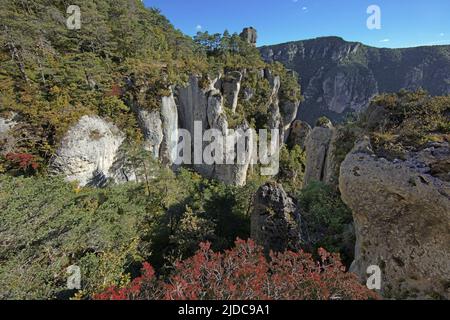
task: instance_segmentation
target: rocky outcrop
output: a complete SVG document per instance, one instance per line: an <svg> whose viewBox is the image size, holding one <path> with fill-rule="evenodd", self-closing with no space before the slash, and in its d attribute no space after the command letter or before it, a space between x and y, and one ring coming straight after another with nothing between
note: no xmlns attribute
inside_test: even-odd
<svg viewBox="0 0 450 320"><path fill-rule="evenodd" d="M254 46L256 46L257 40L257 30L252 27L247 27L249 28L244 28L241 34L240 35L241 39L242 39L250 44Z"/></svg>
<svg viewBox="0 0 450 320"><path fill-rule="evenodd" d="M0 154L6 154L13 151L16 143L16 139L12 133L13 129L18 125L20 120L18 115L15 113L11 113L4 117L0 117Z"/></svg>
<svg viewBox="0 0 450 320"><path fill-rule="evenodd" d="M17 120L17 114L13 113L5 117L0 117L0 134L4 134L6 133L14 127L18 123Z"/></svg>
<svg viewBox="0 0 450 320"><path fill-rule="evenodd" d="M369 139L366 138L358 143L342 164L340 178L340 187L343 201L353 210L357 240L355 259L351 269L365 281L367 268L372 265L379 266L382 271L382 292L385 297L406 298L450 298L449 286L450 264L450 183L441 176L448 176L450 152L448 144L435 144L424 150L410 154L405 161L390 161L378 157L373 153Z"/></svg>
<svg viewBox="0 0 450 320"><path fill-rule="evenodd" d="M243 185L246 183L247 173L250 163L251 155L250 149L242 161L238 161L238 157L235 153L239 139L239 134L238 129L248 130L248 125L244 123L235 130L230 130L224 108L225 102L224 95L237 105L237 96L240 85L242 75L236 72L232 72L221 79L210 80L209 85L204 89L200 88L198 77L192 76L187 86L178 88L178 112L180 116L180 127L190 132L193 138L195 121L200 123L200 128L202 134L209 129L217 129L222 135L222 146L224 150L221 162L212 164L202 163L194 163L194 169L207 178L213 178L231 185ZM233 89L226 84L230 84L227 79L236 79L232 81L236 86ZM208 144L209 143L203 143L203 151ZM223 88L224 93L215 87ZM225 162L233 157L234 161ZM225 141L233 142L225 145Z"/></svg>
<svg viewBox="0 0 450 320"><path fill-rule="evenodd" d="M332 151L331 149L333 137L335 134L335 130L332 125L329 123L322 126L315 127L306 139L305 147L306 157L307 155L304 179L304 187L305 187L314 181L321 181L326 183L330 175L329 172L329 167L331 163L329 159L331 155Z"/></svg>
<svg viewBox="0 0 450 320"><path fill-rule="evenodd" d="M300 80L305 100L297 117L313 125L320 116L326 116L335 122L343 119L347 113L363 111L375 94L397 92L401 89L413 90L423 88L433 95L445 95L450 93L450 46L423 47L400 49L390 49L369 47L357 42L349 42L337 37L326 37L263 47L259 49L265 61L270 62L277 61L282 63L289 69L296 71L301 75Z"/></svg>
<svg viewBox="0 0 450 320"><path fill-rule="evenodd" d="M125 138L124 134L114 125L96 116L83 116L76 125L69 129L66 135L63 139L54 159L53 159L49 168L52 173L65 175L68 181L77 181L80 186L102 186L111 175L110 170L116 158L117 153Z"/></svg>
<svg viewBox="0 0 450 320"><path fill-rule="evenodd" d="M142 107L135 96L128 103L135 114L144 137L144 147L154 158L167 165L178 164L179 153L178 146L181 128L189 132L190 144L190 161L182 163L191 166L204 177L216 179L231 185L242 185L246 183L247 173L257 153L256 144L257 139L253 130L249 135L249 124L243 120L230 129L226 109L236 112L243 74L242 72L232 71L213 79L192 75L185 85L170 89L170 95L161 98L159 108ZM140 177L130 169L128 157L125 150L119 148L124 138L120 135L116 137L115 130L106 131L106 125L98 118L84 117L77 126L70 131L62 143L56 159L53 163L53 172L65 174L70 181L77 180L83 185L105 185L108 179L117 182L140 181ZM281 84L280 76L273 76L270 70L261 70L261 76L268 80L273 91L268 102L270 113L268 124L269 129L288 130L296 112L298 105L285 103L280 110L279 92ZM195 142L205 139L204 134L210 128L221 134L220 138L201 142L202 154L213 143L219 140L223 151L222 157L211 163L197 157ZM96 132L95 121L100 123L97 146L94 140L88 138L91 132ZM245 140L243 155L235 153ZM88 155L83 159L81 149L86 148ZM98 147L105 149L97 154L92 150ZM130 80L130 90L134 94L132 81ZM147 88L141 88L138 92L145 92ZM271 149L270 154L276 151Z"/></svg>
<svg viewBox="0 0 450 320"><path fill-rule="evenodd" d="M206 84L197 76L191 76L186 86L177 88L176 95L180 127L187 130L193 137L195 123L198 122L202 134L209 129L215 129L222 133L224 152L222 163L206 164L194 164L194 169L205 177L217 179L227 184L242 185L246 183L247 173L255 157L255 144L257 140L254 133L243 137L241 132L249 129L249 125L244 121L234 127L230 127L225 108L229 108L234 113L237 107L243 73L234 71L214 79L209 79ZM268 80L272 90L268 103L269 109L268 128L280 130L280 140L283 136L283 130L288 131L299 104L287 103L280 109L279 93L281 82L280 76L274 76L270 70L261 70L261 76ZM246 139L245 154L238 157L235 152L241 139ZM207 147L209 143L203 143L203 150ZM224 161L233 157L235 161ZM194 150L194 141L192 141L192 150ZM233 143L225 144L225 140ZM270 150L272 155L276 150ZM248 87L245 91L249 92Z"/></svg>
<svg viewBox="0 0 450 320"><path fill-rule="evenodd" d="M301 232L300 215L292 200L286 193L281 185L276 183L267 183L258 190L254 197L253 204L254 208L251 217L251 238L258 244L264 247L267 256L270 251L279 252L283 252L286 250L298 250L302 239Z"/></svg>
<svg viewBox="0 0 450 320"><path fill-rule="evenodd" d="M287 142L289 138L291 126L295 119L296 119L300 103L298 100L298 102L290 101L280 102L280 113L282 118L283 128L284 142Z"/></svg>
<svg viewBox="0 0 450 320"><path fill-rule="evenodd" d="M139 125L143 134L145 142L144 148L152 153L155 158L159 158L160 147L163 140L163 136L162 123L160 114L160 110L147 110L136 106L135 111Z"/></svg>
<svg viewBox="0 0 450 320"><path fill-rule="evenodd" d="M173 93L168 96L161 98L160 107L159 109L149 110L133 104L133 109L136 115L140 127L144 137L144 148L148 151L152 153L154 158L160 160L164 163L170 165L175 161L177 154L178 132L178 112Z"/></svg>
<svg viewBox="0 0 450 320"><path fill-rule="evenodd" d="M292 148L297 145L301 147L304 150L306 146L306 142L307 138L310 134L312 131L312 129L310 125L303 121L297 120L292 123L289 133L289 137L287 143L290 148Z"/></svg>
<svg viewBox="0 0 450 320"><path fill-rule="evenodd" d="M191 75L186 86L178 87L176 93L178 103L177 105L180 128L185 129L191 133L194 133L194 122L199 120L202 124L202 128L203 132L207 128L208 92L212 91L210 87L205 89L200 87L200 78L196 76Z"/></svg>
<svg viewBox="0 0 450 320"><path fill-rule="evenodd" d="M225 99L225 106L231 109L235 114L238 103L238 99L241 87L241 82L243 77L241 72L234 71L236 72L231 72L227 74L221 81L222 85L222 91L224 95Z"/></svg>
<svg viewBox="0 0 450 320"><path fill-rule="evenodd" d="M166 97L162 97L161 102L161 108L160 113L162 124L162 128L163 138L161 144L159 156L163 164L170 165L174 163L177 158L178 132L178 115L177 106L174 97L173 92L170 96Z"/></svg>

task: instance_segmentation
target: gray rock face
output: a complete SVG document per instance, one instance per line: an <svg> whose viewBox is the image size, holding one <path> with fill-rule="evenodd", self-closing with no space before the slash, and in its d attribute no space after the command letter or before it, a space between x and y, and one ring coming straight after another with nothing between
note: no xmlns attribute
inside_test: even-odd
<svg viewBox="0 0 450 320"><path fill-rule="evenodd" d="M219 91L211 91L209 94L207 106L207 116L209 128L221 130L222 134L226 135L228 131L228 124L226 116L224 112L223 103L223 98Z"/></svg>
<svg viewBox="0 0 450 320"><path fill-rule="evenodd" d="M145 149L151 152L155 158L159 158L160 147L163 140L163 136L162 123L160 114L160 110L146 110L136 106L135 110L137 117L139 125L143 133L145 141Z"/></svg>
<svg viewBox="0 0 450 320"><path fill-rule="evenodd" d="M250 101L254 96L254 90L251 88L245 88L243 89L244 99L246 101Z"/></svg>
<svg viewBox="0 0 450 320"><path fill-rule="evenodd" d="M284 142L287 142L289 135L291 125L295 119L296 119L300 103L300 102L285 101L285 102L280 103L280 113L282 117L283 129L284 138Z"/></svg>
<svg viewBox="0 0 450 320"><path fill-rule="evenodd" d="M378 91L377 83L373 75L370 71L362 67L358 67L354 66L350 67L343 66L336 69L333 73L322 78L323 101L326 105L329 111L338 114L344 113L349 106L352 111L360 112L366 108L370 99L377 95ZM310 96L314 95L313 91L317 88L309 87L307 89L306 95ZM313 77L312 82L317 81Z"/></svg>
<svg viewBox="0 0 450 320"><path fill-rule="evenodd" d="M355 259L352 269L363 280L367 277L366 268L372 265L378 265L382 271L382 292L386 297L407 298L433 298L440 297L449 299L450 251L450 183L440 179L439 172L433 171L433 164L441 164L450 158L450 150L447 144L433 146L423 151L410 155L406 161L391 162L373 154L368 137L364 141L358 143L342 164L340 178L340 187L343 201L353 210L357 240Z"/></svg>
<svg viewBox="0 0 450 320"><path fill-rule="evenodd" d="M0 134L4 134L6 133L14 127L18 122L16 121L17 117L17 114L13 114L15 113L11 114L7 117L0 117Z"/></svg>
<svg viewBox="0 0 450 320"><path fill-rule="evenodd" d="M214 178L218 179L226 184L242 186L246 185L248 171L254 155L254 148L256 145L256 138L253 132L247 131L249 127L247 123L245 123L234 130L227 131L226 140L234 142L224 148L224 159L231 158L235 158L234 164L216 164L214 168ZM237 156L236 153L239 141L246 141L244 155ZM251 136L243 136L241 132L251 132Z"/></svg>
<svg viewBox="0 0 450 320"><path fill-rule="evenodd" d="M278 252L283 252L287 250L298 250L302 239L300 223L300 215L291 198L286 193L281 185L276 183L269 183L264 185L259 189L254 198L254 208L251 217L251 238L258 244L264 247L266 255L271 251Z"/></svg>
<svg viewBox="0 0 450 320"><path fill-rule="evenodd" d="M235 142L228 145L229 149L224 145L223 163L207 164L195 164L194 167L197 172L208 178L213 178L231 185L244 185L246 182L247 174L251 158L251 151L241 163L235 156L234 164L224 163L228 155L234 155L239 135L235 130L230 130L224 108L224 97L221 91L215 87L221 88L226 87L227 80L212 80L205 90L200 88L198 78L191 76L188 86L183 88L178 88L178 110L180 117L180 126L190 132L193 138L194 128L194 121L201 121L201 125L202 133L209 129L216 129L220 131L225 140ZM240 73L233 73L235 79L239 78L239 83L241 79ZM232 94L234 100L235 91L232 90L227 92ZM243 125L241 129L246 130L249 126ZM203 148L207 147L208 143L204 143Z"/></svg>
<svg viewBox="0 0 450 320"><path fill-rule="evenodd" d="M120 146L124 142L125 137L116 126L96 116L85 116L80 119L78 123L69 130L63 139L55 157L50 166L50 171L54 173L66 176L68 181L77 181L80 186L92 185L95 186L101 186L110 175L110 170L113 164Z"/></svg>
<svg viewBox="0 0 450 320"><path fill-rule="evenodd" d="M193 134L194 130L194 121L201 121L203 130L206 130L207 118L207 107L208 89L202 89L199 85L199 78L195 76L191 76L187 86L177 88L177 91L176 95L178 100L178 105L177 103L179 120L181 128L185 129Z"/></svg>
<svg viewBox="0 0 450 320"><path fill-rule="evenodd" d="M307 138L311 132L312 130L311 126L307 123L303 121L297 120L292 123L289 135L288 144L291 148L297 145L298 145L304 150L306 146L306 142Z"/></svg>
<svg viewBox="0 0 450 320"><path fill-rule="evenodd" d="M159 157L164 164L170 165L174 163L177 157L178 133L178 112L176 103L174 97L173 92L170 96L166 97L162 97L161 104L161 109L160 113L162 124L162 129L163 137L160 150Z"/></svg>
<svg viewBox="0 0 450 320"><path fill-rule="evenodd" d="M178 133L178 113L177 106L171 89L171 93L169 96L161 98L160 107L159 109L151 110L144 109L137 105L133 105L132 108L136 115L139 125L144 136L144 146L146 150L152 153L154 158L161 160L162 163L170 165L175 161L177 155Z"/></svg>
<svg viewBox="0 0 450 320"><path fill-rule="evenodd" d="M257 40L257 30L252 27L247 27L249 28L244 28L240 36L242 39L252 45L256 46Z"/></svg>
<svg viewBox="0 0 450 320"><path fill-rule="evenodd" d="M241 87L242 73L238 72L231 72L226 75L222 81L222 91L224 95L225 99L225 106L231 109L235 114L238 103L238 99Z"/></svg>
<svg viewBox="0 0 450 320"><path fill-rule="evenodd" d="M327 165L329 165L328 156L329 158L331 144L334 133L334 128L324 127L315 127L306 139L305 148L307 158L306 163L306 167L304 179L304 187L305 187L314 181L319 181L326 182L327 172Z"/></svg>
<svg viewBox="0 0 450 320"><path fill-rule="evenodd" d="M313 125L320 116L326 116L336 122L342 120L348 112L357 112L365 109L373 96L379 93L397 92L401 89L414 90L422 87L433 95L445 95L450 93L450 59L448 54L450 46L409 48L403 49L382 49L366 46L360 43L348 42L336 37L326 37L259 48L264 59L268 62L278 61L301 75L300 82L305 100L298 114L299 118Z"/></svg>
<svg viewBox="0 0 450 320"><path fill-rule="evenodd" d="M6 154L13 151L16 143L16 138L10 132L18 125L19 121L19 116L12 112L9 116L5 117L0 117L0 154Z"/></svg>

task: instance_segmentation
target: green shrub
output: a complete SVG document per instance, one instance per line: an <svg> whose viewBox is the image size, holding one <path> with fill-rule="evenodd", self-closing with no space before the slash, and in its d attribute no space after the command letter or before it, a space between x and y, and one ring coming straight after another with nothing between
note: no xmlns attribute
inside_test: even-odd
<svg viewBox="0 0 450 320"><path fill-rule="evenodd" d="M387 113L385 121L378 127L374 129L368 129L371 136L371 140L374 148L377 153L388 158L402 158L407 151L420 149L431 141L449 141L450 115L450 96L431 97L426 91L420 90L413 92L403 91L393 94L384 94L377 97L371 102L374 106L382 107Z"/></svg>
<svg viewBox="0 0 450 320"><path fill-rule="evenodd" d="M304 151L301 147L297 145L291 151L284 144L280 152L280 171L278 177L279 182L283 184L283 186L287 192L294 193L301 188L303 184L303 180L306 164L306 155Z"/></svg>
<svg viewBox="0 0 450 320"><path fill-rule="evenodd" d="M328 185L318 182L313 182L299 193L298 199L302 214L304 229L308 231L308 237L307 241L308 245L307 252L317 252L317 249L323 248L331 252L339 252L342 256L343 260L348 264L352 262L354 254L354 245L355 241L352 226L353 219L351 210L343 203L338 192Z"/></svg>
<svg viewBox="0 0 450 320"><path fill-rule="evenodd" d="M6 176L0 176L0 223L2 227L0 231L1 246L0 251L0 299L47 299L57 297L65 293L66 268L72 265L78 265L82 272L83 290L88 294L108 285L117 284L129 266L136 261L140 261L147 256L148 252L138 250L135 239L139 239L139 225L157 213L146 210L145 202L134 195L136 186L132 185L119 186L102 190L87 189L79 191L69 184L57 178L13 178Z"/></svg>

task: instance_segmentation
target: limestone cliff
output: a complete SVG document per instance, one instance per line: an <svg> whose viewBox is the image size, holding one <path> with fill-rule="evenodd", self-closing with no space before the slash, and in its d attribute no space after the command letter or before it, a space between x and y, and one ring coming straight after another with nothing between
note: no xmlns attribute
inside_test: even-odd
<svg viewBox="0 0 450 320"><path fill-rule="evenodd" d="M297 71L301 76L300 82L304 92L305 100L299 113L299 118L312 124L321 116L326 116L333 120L341 120L347 112L361 111L367 107L372 97L379 93L396 92L402 89L414 90L422 87L434 95L444 95L450 93L450 46L420 47L416 48L396 49L374 48L355 42L347 42L337 36L321 38L263 47L259 49L264 59L269 62L278 61L284 64L287 68Z"/></svg>

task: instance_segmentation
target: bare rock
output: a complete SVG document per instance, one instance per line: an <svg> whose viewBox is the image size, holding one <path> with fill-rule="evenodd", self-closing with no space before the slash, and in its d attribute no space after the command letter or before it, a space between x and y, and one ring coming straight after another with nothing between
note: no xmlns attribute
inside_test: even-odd
<svg viewBox="0 0 450 320"><path fill-rule="evenodd" d="M50 167L52 173L65 175L68 181L77 181L80 186L92 185L93 186L100 186L104 184L105 179L110 176L109 172L115 160L117 153L125 138L124 134L114 125L96 116L83 116L76 125L69 129L66 135L63 139L55 157L52 161Z"/></svg>
<svg viewBox="0 0 450 320"><path fill-rule="evenodd" d="M327 158L328 157L334 129L327 126L322 127L315 127L307 137L305 147L307 159L306 162L306 167L304 179L304 187L305 187L314 181L324 181L326 176Z"/></svg>
<svg viewBox="0 0 450 320"><path fill-rule="evenodd" d="M167 97L162 97L161 102L161 108L160 115L162 123L162 128L163 138L161 144L159 155L160 160L165 164L170 165L174 163L177 157L178 137L178 112L176 103L172 92L171 95Z"/></svg>
<svg viewBox="0 0 450 320"><path fill-rule="evenodd" d="M241 39L242 39L250 44L254 46L256 46L257 40L257 30L252 27L247 27L249 28L244 28L241 34L240 35Z"/></svg>
<svg viewBox="0 0 450 320"><path fill-rule="evenodd" d="M340 178L340 188L344 202L353 210L357 241L355 259L351 269L365 281L367 268L372 265L380 266L382 273L382 294L387 297L398 298L442 298L449 299L450 251L450 183L441 179L433 174L433 164L450 158L448 144L430 147L429 149L410 155L406 161L398 161L392 162L376 156L372 151L369 139L366 138L358 143L342 164Z"/></svg>
<svg viewBox="0 0 450 320"><path fill-rule="evenodd" d="M303 149L305 149L306 144L306 140L309 135L312 131L312 130L311 126L307 123L303 121L299 120L297 120L292 123L291 127L288 141L288 145L291 147L298 145Z"/></svg>
<svg viewBox="0 0 450 320"><path fill-rule="evenodd" d="M145 142L145 149L153 154L154 158L158 159L159 157L160 147L163 140L163 136L162 123L160 114L160 110L148 110L137 107L135 109L139 125L143 133Z"/></svg>
<svg viewBox="0 0 450 320"><path fill-rule="evenodd" d="M267 183L260 188L254 197L254 208L251 217L251 237L258 244L264 247L267 256L270 251L279 252L283 252L287 250L298 250L300 246L301 240L300 215L292 199L286 193L281 185L276 183Z"/></svg>
<svg viewBox="0 0 450 320"><path fill-rule="evenodd" d="M300 103L298 100L297 102L291 101L285 101L280 103L280 112L282 117L283 129L284 138L284 142L287 142L289 135L290 129L292 124L296 118Z"/></svg>
<svg viewBox="0 0 450 320"><path fill-rule="evenodd" d="M16 139L12 133L13 129L18 125L20 121L19 116L15 113L11 113L4 117L0 117L0 154L6 154L13 151L16 144Z"/></svg>
<svg viewBox="0 0 450 320"><path fill-rule="evenodd" d="M231 109L234 114L238 104L238 99L241 87L241 82L243 77L242 73L236 71L232 72L226 74L222 81L222 88L223 94L225 98L225 106Z"/></svg>

